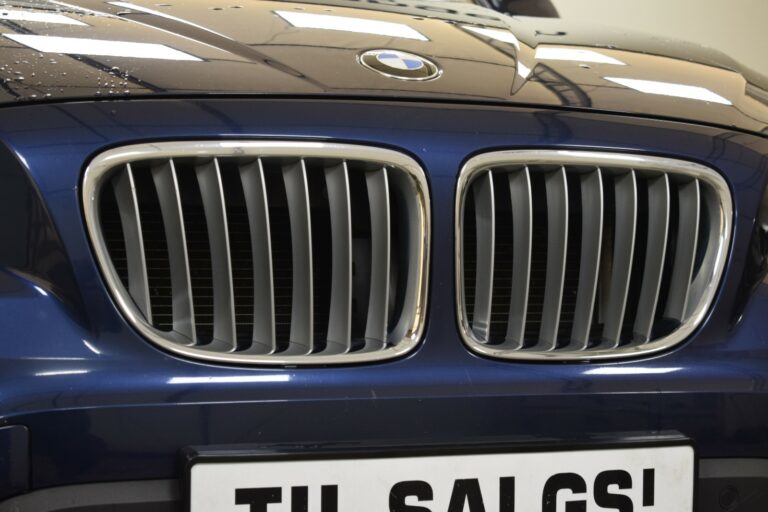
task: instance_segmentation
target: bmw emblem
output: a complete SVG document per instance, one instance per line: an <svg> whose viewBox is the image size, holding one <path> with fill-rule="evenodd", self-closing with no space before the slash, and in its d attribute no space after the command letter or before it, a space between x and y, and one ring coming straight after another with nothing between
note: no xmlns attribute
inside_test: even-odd
<svg viewBox="0 0 768 512"><path fill-rule="evenodd" d="M404 80L419 81L431 80L440 76L441 70L435 63L428 59L411 53L394 50L377 49L364 52L359 56L359 60L362 65L387 77Z"/></svg>

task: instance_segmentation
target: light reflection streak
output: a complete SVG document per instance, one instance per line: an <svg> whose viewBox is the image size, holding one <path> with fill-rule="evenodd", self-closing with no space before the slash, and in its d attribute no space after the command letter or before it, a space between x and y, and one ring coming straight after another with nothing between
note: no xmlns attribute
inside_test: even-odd
<svg viewBox="0 0 768 512"><path fill-rule="evenodd" d="M74 54L94 56L105 56L182 61L201 61L199 58L161 44L79 38L52 36L20 34L2 34L7 38L40 52L63 54Z"/></svg>
<svg viewBox="0 0 768 512"><path fill-rule="evenodd" d="M727 105L732 105L732 102L710 90L703 87L673 83L647 80L613 77L603 77L607 80L644 93L684 98L701 101L717 103Z"/></svg>
<svg viewBox="0 0 768 512"><path fill-rule="evenodd" d="M226 376L216 377L212 376L194 377L173 377L167 382L170 384L213 384L236 383L250 383L273 382L286 382L290 381L290 375L244 375L242 376Z"/></svg>
<svg viewBox="0 0 768 512"><path fill-rule="evenodd" d="M299 28L305 28L320 29L377 35L387 37L394 37L424 41L428 41L427 37L411 27L404 24L351 17L287 11L275 11L275 13L293 26Z"/></svg>

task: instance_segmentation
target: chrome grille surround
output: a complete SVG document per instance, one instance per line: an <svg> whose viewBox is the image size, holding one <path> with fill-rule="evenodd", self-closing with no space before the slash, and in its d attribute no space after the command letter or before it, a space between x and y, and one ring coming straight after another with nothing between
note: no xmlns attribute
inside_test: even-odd
<svg viewBox="0 0 768 512"><path fill-rule="evenodd" d="M671 348L688 338L705 318L717 291L727 258L731 238L733 209L730 190L725 180L713 169L693 162L645 155L578 150L510 150L481 154L468 160L461 170L457 185L455 209L455 254L456 304L460 333L466 345L474 352L487 357L511 360L550 361L579 361L615 359L654 353ZM571 250L568 235L568 181L576 173L581 193L590 193L586 178L590 172L598 175L597 184L588 200L596 200L595 189L600 197L599 216L591 216L604 228L603 208L604 194L601 175L606 176L602 170L607 170L616 189L614 199L621 198L621 186L617 185L622 175L630 175L634 188L634 214L632 234L626 241L642 260L652 257L647 255L647 246L636 247L635 232L637 228L637 187L634 175L643 176L646 184L660 177L666 185L667 197L666 203L667 221L665 235L671 238L670 183L674 181L696 183L696 204L702 211L707 210L708 224L701 228L706 234L706 251L698 256L692 255L691 268L699 260L698 272L690 278L685 297L696 287L694 300L683 303L683 317L672 331L660 336L626 342L619 339L624 310L610 328L617 336L616 343L586 338L580 346L574 345L572 334L564 341L558 337L566 260ZM475 250L479 245L477 239L481 236L492 239L493 250L475 253L475 269L479 268L481 257L491 269L491 277L483 276L483 289L488 292L486 303L480 305L485 322L481 321L479 327L471 322L467 306L469 298L465 270L464 224L468 193L481 178L487 178L490 193L484 179L480 192L473 192L473 196L494 197L493 174L505 174L510 180L508 197L511 210L527 208L531 218L535 214L532 206L520 198L520 187L513 183L515 174L527 176L528 198L533 203L530 176L540 172L546 176L539 176L539 191L544 193L548 201L565 206L558 211L565 214L565 234L557 247L560 255L547 260L546 283L544 287L538 339L532 339L524 333L531 276L530 262L538 255L532 255L534 224L530 218L523 218L519 232L524 233L527 225L529 236L527 257L524 250L514 254L516 258L528 259L529 266L521 273L517 264L511 266L512 284L509 289L509 318L504 325L508 334L496 340L491 338L492 312L491 308L494 295L495 229L489 230L486 225L496 223L495 204L487 205L481 215L490 216L491 222L475 224ZM552 243L557 237L549 234L559 223L551 209L546 209L547 253L551 252ZM595 296L598 292L593 290L591 299L582 311L594 310L586 317L592 325L598 300ZM652 307L660 309L661 273L669 270L659 270L658 282ZM522 328L519 321L520 307L515 305L514 297L524 297ZM559 297L549 298L550 280L559 286ZM580 255L588 254L582 246L584 235L590 230L578 231ZM599 235L596 245L597 251L604 259L606 249L600 245L603 235ZM591 276L604 272L601 264L595 263ZM563 271L551 278L549 267L555 268L552 262ZM628 291L632 270L631 265L628 270L625 284ZM592 214L581 210L578 215L582 220ZM571 284L577 303L580 292ZM580 280L586 268L580 266L578 274ZM664 266L664 253L662 248L660 266ZM509 336L516 328L522 335ZM542 344L541 334L546 332L546 343ZM545 327L545 315L549 315L550 323ZM476 281L470 290L477 293ZM573 323L577 322L575 304ZM619 223L614 212L614 226ZM592 284L596 290L598 276ZM524 281L524 287L514 286ZM512 221L513 230L519 225ZM676 213L681 214L678 204ZM589 333L591 325L584 332Z"/></svg>
<svg viewBox="0 0 768 512"><path fill-rule="evenodd" d="M151 342L173 353L200 360L248 365L335 365L335 364L365 363L404 356L418 345L423 333L426 310L430 229L430 205L424 170L412 159L403 153L364 145L335 144L321 142L263 141L228 140L228 141L157 142L159 143L137 144L109 150L93 158L84 174L81 197L83 202L84 218L96 259L111 294L119 309L135 329ZM370 203L379 200L379 206L387 205L391 190L400 195L409 232L398 235L393 230L390 236L390 220L394 228L395 213L390 214L386 208L386 238L377 235L379 241L369 240L370 245L386 243L390 256L368 264L386 270L385 276L378 279L391 282L400 279L404 283L399 296L400 311L393 311L388 290L383 298L376 295L370 275L370 298L365 290L366 299L369 299L368 316L365 318L365 339L361 350L359 343L353 348L353 340L349 339L346 349L335 347L331 350L331 340L326 340L326 348L313 354L313 341L309 341L309 350L294 350L294 338L312 335L313 326L291 324L291 339L286 350L276 351L274 318L271 327L273 347L239 350L237 340L216 339L216 333L208 345L196 345L188 333L179 333L175 322L170 332L153 327L150 313L145 315L147 294L129 292L130 283L124 284L113 263L105 240L100 212L101 193L105 185L115 180L121 169L125 171L122 175L131 181L124 189L132 194L136 212L139 210L131 165L150 161L154 165L165 165L165 171L156 172L160 177L173 170L172 179L163 180L176 192L176 225L184 225L181 195L174 163L177 159L194 159L195 162L204 162L194 166L201 196L206 196L201 187L208 187L202 182L211 181L215 194L207 194L213 198L205 203L206 231L213 225L226 228L209 238L212 262L218 261L214 251L219 250L218 262L229 271L229 306L213 306L231 308L224 332L233 335L232 329L237 329L233 301L231 259L225 260L229 256L229 247L221 248L223 244L230 244L220 159L237 160L241 179L245 183L242 169L249 161L251 166L258 165L257 177L262 178L251 180L250 191L256 190L261 180L267 235L269 235L269 206L265 183L266 166L262 167L261 160L280 159L298 162L292 166L279 164L290 208L302 208L309 225L303 226L298 214L290 216L290 231L308 235L311 247L311 216L306 161L322 159L327 189L322 189L332 204L342 193L341 202L346 191L346 208L329 204L331 225L340 217L347 222L349 239L342 246L350 257L340 263L335 255L332 257L334 267L348 276L342 283L341 301L350 305L353 283L351 210L354 196L350 192L350 178L358 169L351 168L353 161L364 178L354 178L362 181L371 195L369 205L371 218L377 217ZM390 237L403 236L410 248L408 251L403 250L406 265L399 269L400 277L390 275L391 256L396 248ZM309 248L309 264L302 271L294 270L293 286L302 286L301 281L308 276L310 284L303 291L312 290L312 252ZM295 299L290 314L312 318L312 303L297 306ZM351 328L329 318L327 324L328 332L346 333L351 338ZM333 233L327 238L327 246L344 243L340 231L332 227ZM328 306L328 314L349 321L352 309L346 318L341 307ZM303 195L292 203L289 188L303 184ZM254 265L254 294L264 293L255 288L256 264L264 264L264 258L251 254ZM376 323L372 319L374 304L384 308ZM385 329L384 340L371 340L378 327ZM274 273L268 277L272 285L272 313L275 313ZM192 290L192 279L189 274L189 260L186 264L186 285ZM160 199L162 182L154 175L155 190ZM188 301L192 304L191 291L186 291L180 302ZM294 259L298 254L291 234L291 245ZM188 305L187 314L194 325L194 313ZM211 262L212 274L216 274L220 265ZM254 333L259 328L255 311L253 319ZM167 229L170 224L163 209L162 219ZM217 221L209 218L218 214L214 210L217 205L220 209ZM297 181L286 177L289 172L298 176ZM141 238L138 250L146 255ZM177 293L173 290L174 312L176 307ZM186 234L181 235L185 255ZM248 223L253 224L249 204ZM336 284L329 284L335 297ZM265 254L269 254L272 246L268 244ZM169 248L169 266L173 265ZM384 288L398 290L396 285ZM256 333L252 343L257 346ZM212 280L222 281L218 277L211 277ZM251 226L251 234L258 232ZM371 252L370 261L376 257ZM141 263L146 267L146 257ZM271 270L272 258L268 258ZM331 168L329 162L337 163Z"/></svg>

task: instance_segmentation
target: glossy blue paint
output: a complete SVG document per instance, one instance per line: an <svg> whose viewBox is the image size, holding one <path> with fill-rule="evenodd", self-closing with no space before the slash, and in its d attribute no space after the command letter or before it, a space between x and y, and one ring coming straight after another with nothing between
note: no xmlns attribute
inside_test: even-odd
<svg viewBox="0 0 768 512"><path fill-rule="evenodd" d="M29 427L33 488L86 482L177 477L179 449L189 445L224 444L343 444L443 442L455 443L515 437L580 439L592 435L675 430L693 438L702 457L768 457L768 332L765 328L768 288L760 287L735 327L731 319L756 210L768 175L768 140L753 135L675 122L549 110L440 104L282 100L146 100L22 106L0 110L0 137L26 167L51 215L38 229L56 228L74 278L63 294L83 299L68 305L32 269L23 274L8 269L0 275L0 414L3 424ZM117 312L95 266L82 221L78 187L84 165L96 153L123 143L178 139L265 138L329 140L381 145L406 151L420 161L428 173L434 217L427 334L419 349L404 359L374 365L325 368L237 368L189 361L164 353L138 337ZM728 267L712 313L693 339L667 353L624 362L593 364L543 364L492 361L470 354L458 337L454 311L453 212L455 179L463 161L480 151L551 146L650 153L694 160L721 169L732 189L736 211L734 237Z"/></svg>

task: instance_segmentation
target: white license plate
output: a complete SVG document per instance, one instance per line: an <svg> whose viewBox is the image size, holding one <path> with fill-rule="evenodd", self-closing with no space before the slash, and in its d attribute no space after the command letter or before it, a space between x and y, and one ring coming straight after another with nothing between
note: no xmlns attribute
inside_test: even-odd
<svg viewBox="0 0 768 512"><path fill-rule="evenodd" d="M694 452L691 446L659 446L612 449L578 450L525 453L494 453L362 458L344 458L215 462L200 461L192 464L189 475L189 504L191 512L547 512L587 511L693 512Z"/></svg>

